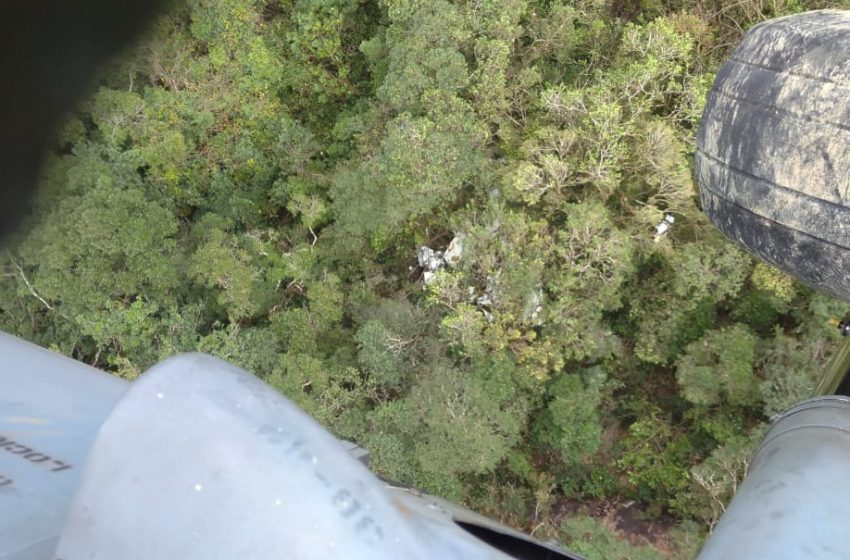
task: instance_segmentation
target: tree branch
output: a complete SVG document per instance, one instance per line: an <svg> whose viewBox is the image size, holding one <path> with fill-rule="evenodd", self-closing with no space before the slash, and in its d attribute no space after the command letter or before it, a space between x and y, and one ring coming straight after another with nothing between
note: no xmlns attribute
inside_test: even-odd
<svg viewBox="0 0 850 560"><path fill-rule="evenodd" d="M38 294L26 276L21 266L16 262L12 261L13 266L16 268L32 296L36 298L49 310L55 309L42 297Z"/></svg>

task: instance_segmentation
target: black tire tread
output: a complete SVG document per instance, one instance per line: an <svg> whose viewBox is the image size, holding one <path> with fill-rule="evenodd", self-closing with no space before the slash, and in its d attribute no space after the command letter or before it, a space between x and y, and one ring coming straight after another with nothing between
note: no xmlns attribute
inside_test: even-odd
<svg viewBox="0 0 850 560"><path fill-rule="evenodd" d="M850 301L850 11L822 10L768 21L752 28L720 71L709 94L697 140L695 165L704 211L724 234L807 284Z"/></svg>

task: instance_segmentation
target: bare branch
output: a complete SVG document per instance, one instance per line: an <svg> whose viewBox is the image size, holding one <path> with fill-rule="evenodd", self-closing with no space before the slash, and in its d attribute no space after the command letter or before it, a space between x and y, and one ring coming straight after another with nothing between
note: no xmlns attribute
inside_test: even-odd
<svg viewBox="0 0 850 560"><path fill-rule="evenodd" d="M20 275L31 294L33 296L39 300L48 310L53 310L53 308L44 298L39 295L31 284L20 265L16 262L12 261L13 266L17 269Z"/></svg>

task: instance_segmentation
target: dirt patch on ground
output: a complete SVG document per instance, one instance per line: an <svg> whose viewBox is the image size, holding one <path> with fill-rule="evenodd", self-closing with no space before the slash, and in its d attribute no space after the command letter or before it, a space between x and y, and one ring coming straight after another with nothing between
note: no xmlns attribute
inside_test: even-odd
<svg viewBox="0 0 850 560"><path fill-rule="evenodd" d="M621 502L617 500L597 500L580 502L573 500L565 500L556 507L557 513L555 517L559 522L561 518L579 515L587 515L598 519L619 536L634 546L645 545L650 545L664 554L671 555L677 551L676 545L670 533L675 524L670 520L663 519L648 520L644 511L633 501Z"/></svg>

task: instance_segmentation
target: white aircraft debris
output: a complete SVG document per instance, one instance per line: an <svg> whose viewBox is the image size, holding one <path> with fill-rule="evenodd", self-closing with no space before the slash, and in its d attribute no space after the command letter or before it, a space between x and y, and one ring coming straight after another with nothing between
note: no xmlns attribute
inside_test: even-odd
<svg viewBox="0 0 850 560"><path fill-rule="evenodd" d="M452 240L448 246L443 256L445 263L454 269L460 262L463 251L464 234L458 233Z"/></svg>
<svg viewBox="0 0 850 560"><path fill-rule="evenodd" d="M656 232L654 236L654 242L659 242L662 237L667 234L675 222L675 218L672 214L668 214L664 216L664 218L656 227Z"/></svg>

